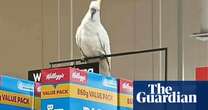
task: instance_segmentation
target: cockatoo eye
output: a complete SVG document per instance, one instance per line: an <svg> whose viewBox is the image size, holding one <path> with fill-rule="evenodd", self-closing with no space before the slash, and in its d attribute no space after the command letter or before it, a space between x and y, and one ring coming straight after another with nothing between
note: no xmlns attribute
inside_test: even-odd
<svg viewBox="0 0 208 110"><path fill-rule="evenodd" d="M91 8L91 18L93 21L93 18L96 12L96 9L95 8Z"/></svg>

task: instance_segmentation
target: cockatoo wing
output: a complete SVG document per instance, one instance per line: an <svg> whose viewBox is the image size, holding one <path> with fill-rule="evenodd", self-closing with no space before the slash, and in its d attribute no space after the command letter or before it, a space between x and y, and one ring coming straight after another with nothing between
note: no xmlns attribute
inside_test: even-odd
<svg viewBox="0 0 208 110"><path fill-rule="evenodd" d="M107 31L105 30L103 26L100 26L100 29L97 31L100 31L96 34L98 34L98 38L101 46L102 52L104 52L104 55L108 55L111 54L110 45L110 43ZM111 58L109 57L105 60L107 60L110 70L111 68Z"/></svg>
<svg viewBox="0 0 208 110"><path fill-rule="evenodd" d="M76 33L76 43L82 55L82 57L85 57L86 59L86 56L83 51L81 47L81 43L82 37L81 39L82 35L81 37L82 33L82 31L81 26L79 26Z"/></svg>
<svg viewBox="0 0 208 110"><path fill-rule="evenodd" d="M79 49L80 47L80 43L81 45L80 40L81 40L80 37L81 32L80 29L80 25L77 29L76 33L75 37L76 35L75 39L76 37L76 43L78 47Z"/></svg>

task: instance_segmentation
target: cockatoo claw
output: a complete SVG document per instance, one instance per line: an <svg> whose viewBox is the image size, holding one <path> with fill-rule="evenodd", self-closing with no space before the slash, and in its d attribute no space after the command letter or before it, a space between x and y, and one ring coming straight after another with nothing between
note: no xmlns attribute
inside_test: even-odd
<svg viewBox="0 0 208 110"><path fill-rule="evenodd" d="M85 63L89 60L87 58L83 57L81 58L81 62L85 62Z"/></svg>
<svg viewBox="0 0 208 110"><path fill-rule="evenodd" d="M105 55L100 55L100 59L105 59L106 58Z"/></svg>

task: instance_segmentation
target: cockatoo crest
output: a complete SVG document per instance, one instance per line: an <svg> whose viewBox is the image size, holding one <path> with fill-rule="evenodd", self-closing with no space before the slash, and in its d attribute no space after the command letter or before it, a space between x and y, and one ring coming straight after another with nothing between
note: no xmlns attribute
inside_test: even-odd
<svg viewBox="0 0 208 110"><path fill-rule="evenodd" d="M88 14L87 16L89 17L87 18L93 21L98 21L99 23L100 19L100 12L101 4L102 0L92 0L89 7Z"/></svg>
<svg viewBox="0 0 208 110"><path fill-rule="evenodd" d="M102 1L103 0L92 0L90 5L89 8L95 7L94 8L100 9L100 8Z"/></svg>

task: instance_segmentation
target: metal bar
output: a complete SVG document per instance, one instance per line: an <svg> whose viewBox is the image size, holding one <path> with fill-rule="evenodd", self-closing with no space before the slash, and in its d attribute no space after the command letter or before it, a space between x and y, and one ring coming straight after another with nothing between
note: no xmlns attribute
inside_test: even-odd
<svg viewBox="0 0 208 110"><path fill-rule="evenodd" d="M101 56L89 57L85 59L88 60L101 58L112 57L124 56L129 55L131 55L145 53L156 52L160 51L164 51L165 53L165 69L164 67L165 71L164 69L165 73L165 81L169 80L168 79L168 48L159 48L155 49L150 49L146 50L134 51L129 52L117 53L106 55ZM70 60L64 60L60 61L52 62L49 63L52 69L53 65L63 63L68 63L72 62L76 64L76 62L80 62L84 59L74 59Z"/></svg>
<svg viewBox="0 0 208 110"><path fill-rule="evenodd" d="M136 51L128 52L118 53L107 55L100 56L90 57L86 58L86 60L94 59L106 57L112 57L123 56L135 54L146 53L160 51L164 51L167 49L165 48L159 48L157 49L152 49L148 50ZM82 59L74 59L70 60L65 60L53 62L48 63L51 65L63 63L67 63L74 62L82 61Z"/></svg>

